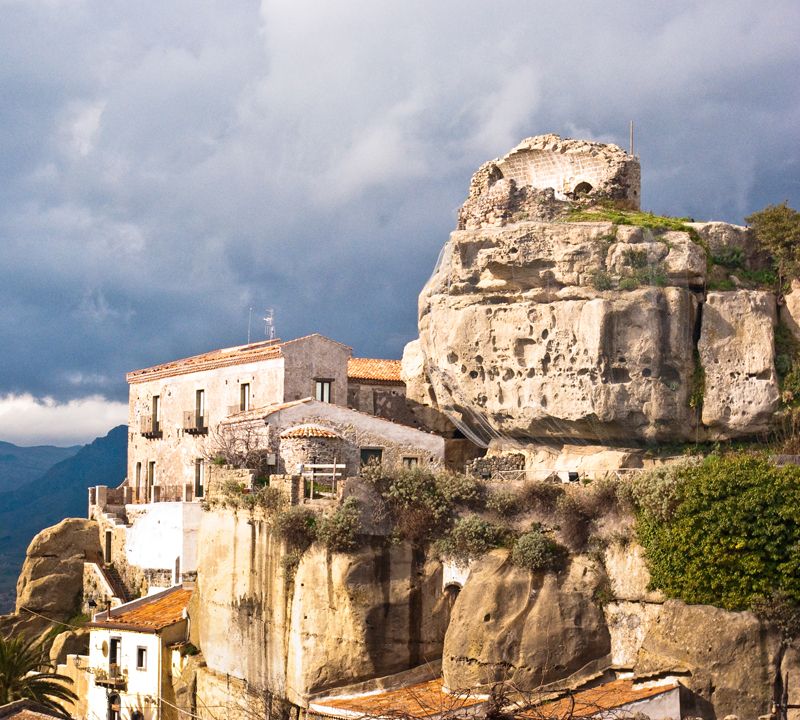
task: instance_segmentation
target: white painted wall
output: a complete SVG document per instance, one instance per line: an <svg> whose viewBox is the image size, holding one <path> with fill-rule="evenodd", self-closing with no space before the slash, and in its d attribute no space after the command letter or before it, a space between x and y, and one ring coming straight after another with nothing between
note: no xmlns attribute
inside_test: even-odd
<svg viewBox="0 0 800 720"><path fill-rule="evenodd" d="M142 568L174 570L176 557L181 556L181 572L197 572L197 548L198 532L203 513L201 503L156 503L149 505L146 513L141 516L127 532L126 555L128 563Z"/></svg>

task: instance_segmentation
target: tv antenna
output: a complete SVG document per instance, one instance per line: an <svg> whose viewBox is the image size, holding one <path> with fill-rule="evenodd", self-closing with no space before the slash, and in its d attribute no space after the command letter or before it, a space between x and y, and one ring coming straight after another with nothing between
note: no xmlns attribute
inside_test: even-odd
<svg viewBox="0 0 800 720"><path fill-rule="evenodd" d="M270 341L274 340L275 336L274 316L274 312L271 308L265 312L267 312L267 316L262 319L265 321L265 333Z"/></svg>
<svg viewBox="0 0 800 720"><path fill-rule="evenodd" d="M251 328L252 312L252 306L249 313L248 328L247 344L249 345L250 343L250 332Z"/></svg>

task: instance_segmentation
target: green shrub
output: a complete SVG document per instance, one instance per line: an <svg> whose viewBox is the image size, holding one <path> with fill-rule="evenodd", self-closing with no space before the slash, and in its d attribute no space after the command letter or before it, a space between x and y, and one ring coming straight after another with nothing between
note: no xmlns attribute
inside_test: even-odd
<svg viewBox="0 0 800 720"><path fill-rule="evenodd" d="M780 277L784 280L800 277L800 213L787 206L787 200L777 206L770 204L764 210L755 213L745 218L745 222L752 225L757 239L762 248L768 251L772 258L775 267Z"/></svg>
<svg viewBox="0 0 800 720"><path fill-rule="evenodd" d="M511 556L511 563L534 572L557 568L564 556L564 549L551 538L540 532L534 531L523 534L515 543Z"/></svg>
<svg viewBox="0 0 800 720"><path fill-rule="evenodd" d="M346 552L354 550L358 547L358 536L362 531L358 501L353 497L348 497L341 506L330 517L323 517L316 525L316 538L332 552Z"/></svg>
<svg viewBox="0 0 800 720"><path fill-rule="evenodd" d="M619 289L623 291L631 291L635 290L639 287L639 283L636 279L632 278L625 278L619 281Z"/></svg>
<svg viewBox="0 0 800 720"><path fill-rule="evenodd" d="M596 290L603 291L613 289L614 285L611 275L606 270L600 269L593 269L588 272L591 284Z"/></svg>
<svg viewBox="0 0 800 720"><path fill-rule="evenodd" d="M297 551L293 551L282 556L280 562L283 574L284 577L289 579L293 578L299 566L303 554Z"/></svg>
<svg viewBox="0 0 800 720"><path fill-rule="evenodd" d="M718 255L713 255L712 260L715 264L730 268L740 268L744 269L744 262L745 258L743 249L737 248L722 248Z"/></svg>
<svg viewBox="0 0 800 720"><path fill-rule="evenodd" d="M499 491L490 495L486 503L487 508L495 512L502 517L508 517L519 511L519 501L516 493L507 491Z"/></svg>
<svg viewBox="0 0 800 720"><path fill-rule="evenodd" d="M443 472L435 474L416 468L412 469L392 470L383 466L363 467L361 474L362 479L372 484L386 503L394 526L393 537L395 541L407 540L413 543L419 543L442 536L451 527L456 508L460 506L469 507L476 505L481 496L482 485L477 479Z"/></svg>
<svg viewBox="0 0 800 720"><path fill-rule="evenodd" d="M800 602L800 518L796 512L800 502L800 467L788 465L778 469L762 457L739 453L720 458L712 455L701 464L658 469L644 476L634 489L637 505L637 537L646 550L653 586L690 604L711 604L731 610L745 610L758 598L768 598L780 592L793 604Z"/></svg>
<svg viewBox="0 0 800 720"><path fill-rule="evenodd" d="M290 547L303 551L315 540L317 519L315 514L311 509L304 506L299 505L290 507L276 515L272 521L272 531L274 535L284 541Z"/></svg>
<svg viewBox="0 0 800 720"><path fill-rule="evenodd" d="M519 501L523 509L537 509L543 511L551 511L555 509L558 499L564 495L565 491L561 483L542 481L531 481L524 484L519 497Z"/></svg>
<svg viewBox="0 0 800 720"><path fill-rule="evenodd" d="M494 525L483 520L475 514L471 514L455 523L452 529L442 539L438 541L436 546L440 555L452 558L461 563L481 556L499 544L506 536L507 532L504 528Z"/></svg>
<svg viewBox="0 0 800 720"><path fill-rule="evenodd" d="M256 504L270 514L279 512L284 509L287 503L287 499L285 493L278 488L274 487L266 486L253 496Z"/></svg>

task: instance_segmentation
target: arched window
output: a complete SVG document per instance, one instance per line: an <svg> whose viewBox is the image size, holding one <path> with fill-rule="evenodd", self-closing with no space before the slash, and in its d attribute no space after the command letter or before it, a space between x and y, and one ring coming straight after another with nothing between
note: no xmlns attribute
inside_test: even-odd
<svg viewBox="0 0 800 720"><path fill-rule="evenodd" d="M574 189L573 193L576 199L583 194L587 194L593 189L591 184L587 182L583 181L583 182L578 183Z"/></svg>
<svg viewBox="0 0 800 720"><path fill-rule="evenodd" d="M108 707L107 720L120 720L120 696L116 693L112 693L108 698Z"/></svg>

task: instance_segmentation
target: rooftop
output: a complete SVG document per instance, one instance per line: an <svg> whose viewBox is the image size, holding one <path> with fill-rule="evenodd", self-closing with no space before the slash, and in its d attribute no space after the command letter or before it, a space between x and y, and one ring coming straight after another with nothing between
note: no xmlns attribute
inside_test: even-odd
<svg viewBox="0 0 800 720"><path fill-rule="evenodd" d="M631 703L651 698L677 688L677 681L670 679L634 685L634 680L630 678L616 680L578 693L571 698L567 697L518 714L522 717L530 717L538 720L543 714L552 720L565 720L569 718L596 717L599 713L621 707Z"/></svg>
<svg viewBox="0 0 800 720"><path fill-rule="evenodd" d="M90 628L103 628L126 629L143 632L157 632L184 619L184 611L187 607L192 594L192 590L186 590L179 586L164 593L160 593L151 600L146 598L128 603L112 610L109 618L102 618L86 625Z"/></svg>
<svg viewBox="0 0 800 720"><path fill-rule="evenodd" d="M438 678L430 681L419 683L397 690L369 693L353 697L338 697L326 698L311 702L308 708L317 714L346 718L362 718L397 717L408 716L422 718L434 717L453 712L462 708L482 704L486 698L467 694L448 694L443 689L442 679Z"/></svg>
<svg viewBox="0 0 800 720"><path fill-rule="evenodd" d="M311 338L323 338L332 342L336 342L318 334L313 334L285 342L276 339L216 350L198 355L131 372L125 376L129 384L180 375L223 367L261 361L276 359L283 357L282 349L291 344L307 340ZM341 343L335 343L344 347Z"/></svg>
<svg viewBox="0 0 800 720"><path fill-rule="evenodd" d="M342 439L339 434L329 429L318 425L310 424L306 424L290 428L280 433L280 438L321 438Z"/></svg>
<svg viewBox="0 0 800 720"><path fill-rule="evenodd" d="M382 384L404 384L401 375L402 362L398 360L352 358L348 360L347 374L350 381L376 381Z"/></svg>

